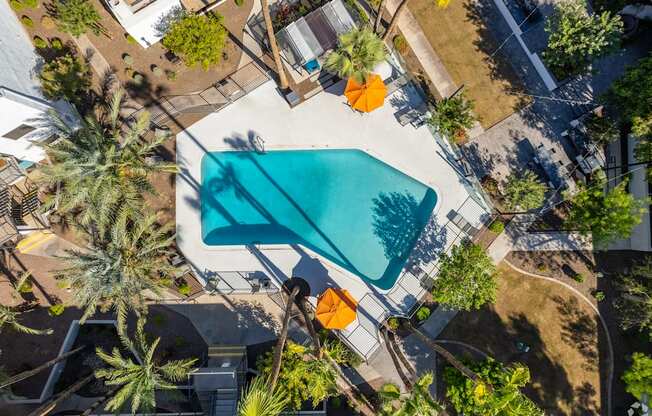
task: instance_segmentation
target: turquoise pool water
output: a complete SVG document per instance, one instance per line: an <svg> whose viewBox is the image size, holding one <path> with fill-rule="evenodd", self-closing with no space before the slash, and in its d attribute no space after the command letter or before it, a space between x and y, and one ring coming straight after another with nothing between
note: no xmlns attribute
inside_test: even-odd
<svg viewBox="0 0 652 416"><path fill-rule="evenodd" d="M341 266L381 289L391 289L437 203L437 194L430 188L362 151L354 150L309 150L305 151L272 151L262 154L251 152L231 151L206 153L202 160L201 208L202 238L206 245L289 244L301 244Z"/></svg>

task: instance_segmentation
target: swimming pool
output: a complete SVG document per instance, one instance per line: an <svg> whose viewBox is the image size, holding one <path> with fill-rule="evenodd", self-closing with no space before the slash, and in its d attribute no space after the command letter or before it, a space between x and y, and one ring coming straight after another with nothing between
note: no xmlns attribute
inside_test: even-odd
<svg viewBox="0 0 652 416"><path fill-rule="evenodd" d="M271 151L261 154L253 152L231 151L206 153L202 159L201 208L202 238L205 244L214 246L260 244L301 244L355 274L380 289L388 289L393 286L437 202L437 195L432 189L362 151L356 150L296 150L292 151Z"/></svg>

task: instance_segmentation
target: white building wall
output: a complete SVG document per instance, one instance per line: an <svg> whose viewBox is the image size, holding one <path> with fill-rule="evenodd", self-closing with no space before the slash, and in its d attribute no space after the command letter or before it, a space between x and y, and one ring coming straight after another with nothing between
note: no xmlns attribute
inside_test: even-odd
<svg viewBox="0 0 652 416"><path fill-rule="evenodd" d="M17 102L10 98L0 96L0 136L3 136L22 124L37 126L36 119L43 115L42 111L30 106ZM21 160L27 160L33 162L37 162L43 159L45 155L41 147L30 140L39 138L29 134L16 140L3 137L0 137L0 154L9 154Z"/></svg>

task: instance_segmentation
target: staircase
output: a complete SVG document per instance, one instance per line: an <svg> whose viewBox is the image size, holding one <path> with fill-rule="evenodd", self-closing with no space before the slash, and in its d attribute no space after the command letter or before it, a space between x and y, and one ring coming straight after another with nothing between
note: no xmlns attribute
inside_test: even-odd
<svg viewBox="0 0 652 416"><path fill-rule="evenodd" d="M238 397L238 392L236 388L230 389L218 389L211 395L211 404L209 414L211 416L233 416L236 414Z"/></svg>
<svg viewBox="0 0 652 416"><path fill-rule="evenodd" d="M247 368L246 346L213 345L209 346L207 364L194 373L194 384L201 406L207 416L235 416L240 392L245 380L245 372Z"/></svg>

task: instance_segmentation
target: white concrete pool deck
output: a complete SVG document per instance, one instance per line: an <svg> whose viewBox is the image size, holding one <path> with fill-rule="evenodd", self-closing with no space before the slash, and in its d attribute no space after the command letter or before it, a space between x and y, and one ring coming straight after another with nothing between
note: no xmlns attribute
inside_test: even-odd
<svg viewBox="0 0 652 416"><path fill-rule="evenodd" d="M199 189L201 182L201 158L207 152L251 148L251 139L258 136L264 140L264 149L268 151L284 149L360 149L411 176L437 191L436 221L440 224L448 223L447 213L460 207L468 198L469 194L458 174L445 159L444 153L426 127L401 126L393 114L408 103L420 100L415 92L407 88L401 89L386 99L385 106L369 114L362 114L352 111L341 94L344 85L337 85L292 109L278 93L274 82L270 81L228 107L201 120L177 136L177 161L181 171L176 180L176 217L178 246L203 279L207 280L221 272L238 272L260 271L281 281L293 276L301 276L309 282L314 297L330 286L346 288L358 301L368 294L381 298L384 292L368 285L355 275L303 247L285 245L256 247L252 249L242 246L207 246L202 242ZM472 210L462 215L472 226L479 227L486 212ZM235 277L229 284L236 290L246 290L248 286L241 278L242 288ZM346 215L346 207L341 207L342 215Z"/></svg>

